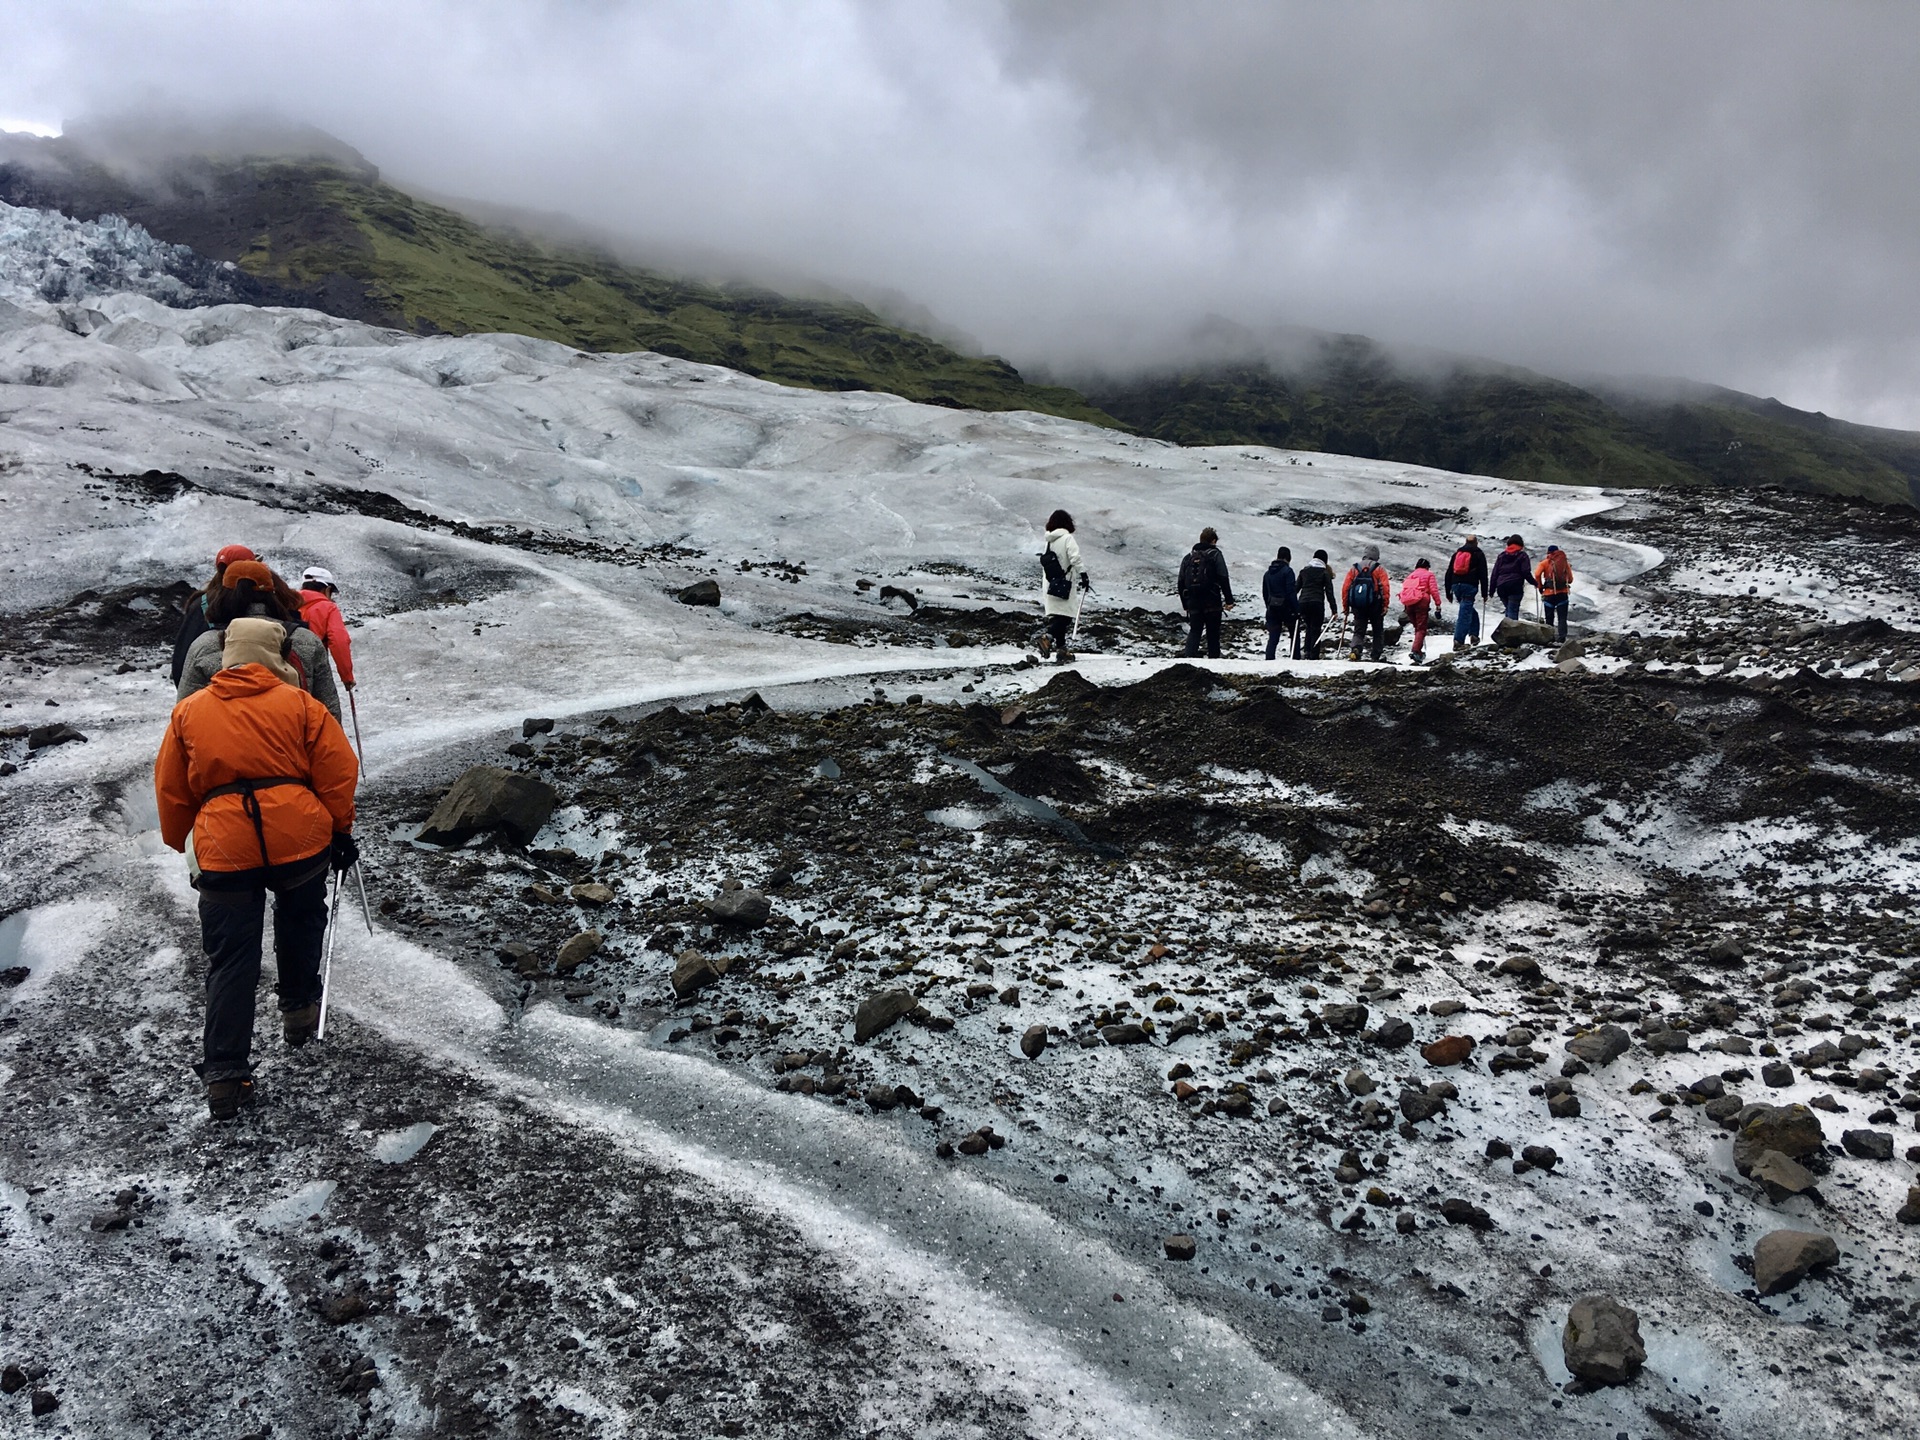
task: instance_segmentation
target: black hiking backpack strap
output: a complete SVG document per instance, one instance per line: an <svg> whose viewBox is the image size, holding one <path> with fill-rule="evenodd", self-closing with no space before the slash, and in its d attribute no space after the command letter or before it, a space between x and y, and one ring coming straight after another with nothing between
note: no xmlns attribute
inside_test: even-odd
<svg viewBox="0 0 1920 1440"><path fill-rule="evenodd" d="M262 789L291 785L308 787L310 782L306 778L281 776L258 779L244 779L214 787L202 799L202 805L222 795L237 794L242 797L243 810L255 828L263 867L272 867L265 835L263 816L255 793Z"/></svg>

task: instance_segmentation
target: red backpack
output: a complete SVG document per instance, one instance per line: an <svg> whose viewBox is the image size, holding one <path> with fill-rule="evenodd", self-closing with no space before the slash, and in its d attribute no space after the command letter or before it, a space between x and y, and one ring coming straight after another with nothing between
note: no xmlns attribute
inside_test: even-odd
<svg viewBox="0 0 1920 1440"><path fill-rule="evenodd" d="M1451 575L1463 579L1470 578L1473 566L1473 552L1463 547L1455 553L1450 568Z"/></svg>

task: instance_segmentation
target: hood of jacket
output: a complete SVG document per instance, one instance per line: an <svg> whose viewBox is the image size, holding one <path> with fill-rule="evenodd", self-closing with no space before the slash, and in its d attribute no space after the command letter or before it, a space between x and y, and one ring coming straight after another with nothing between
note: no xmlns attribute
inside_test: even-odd
<svg viewBox="0 0 1920 1440"><path fill-rule="evenodd" d="M283 682L298 687L299 675L283 657L282 648L288 637L288 631L276 621L264 618L238 618L229 623L224 636L221 661L222 672L249 666L261 667Z"/></svg>

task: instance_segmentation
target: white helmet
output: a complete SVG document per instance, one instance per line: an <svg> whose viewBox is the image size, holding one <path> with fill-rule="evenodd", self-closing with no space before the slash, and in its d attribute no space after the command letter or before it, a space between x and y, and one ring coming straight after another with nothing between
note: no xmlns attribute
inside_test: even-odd
<svg viewBox="0 0 1920 1440"><path fill-rule="evenodd" d="M329 570L323 567L315 566L306 568L301 577L303 587L309 583L320 583L330 588L337 588L333 575Z"/></svg>

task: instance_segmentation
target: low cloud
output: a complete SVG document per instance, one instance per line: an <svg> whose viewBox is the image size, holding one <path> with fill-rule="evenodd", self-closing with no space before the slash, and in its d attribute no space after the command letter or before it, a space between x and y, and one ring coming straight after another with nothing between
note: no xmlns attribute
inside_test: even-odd
<svg viewBox="0 0 1920 1440"><path fill-rule="evenodd" d="M1257 332L1293 323L1487 355L1573 377L1598 372L1689 375L1877 424L1920 425L1920 13L1901 5L1218 4L742 3L327 3L126 5L70 2L14 11L0 112L44 124L136 106L184 112L268 107L341 136L403 184L566 215L660 253L733 255L766 270L907 296L1015 363L1064 373L1185 354L1208 315Z"/></svg>

